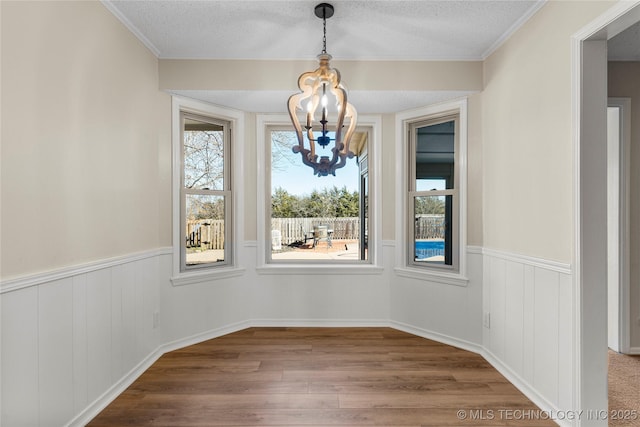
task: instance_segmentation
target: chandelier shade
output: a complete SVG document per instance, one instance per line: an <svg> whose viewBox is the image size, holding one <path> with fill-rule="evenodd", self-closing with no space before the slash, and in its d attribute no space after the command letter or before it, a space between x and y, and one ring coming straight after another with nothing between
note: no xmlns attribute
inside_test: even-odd
<svg viewBox="0 0 640 427"><path fill-rule="evenodd" d="M294 153L300 153L304 164L313 168L314 174L320 176L335 175L335 171L345 165L348 158L354 157L354 153L350 150L349 145L357 124L357 111L348 101L347 91L341 81L340 71L330 66L331 57L326 50L326 19L333 15L334 9L330 4L323 3L316 6L315 15L323 19L324 36L322 53L318 55L319 66L316 70L303 73L298 80L299 92L289 98L287 106L297 136L297 144L292 147ZM326 149L333 143L330 155L320 155L317 148Z"/></svg>

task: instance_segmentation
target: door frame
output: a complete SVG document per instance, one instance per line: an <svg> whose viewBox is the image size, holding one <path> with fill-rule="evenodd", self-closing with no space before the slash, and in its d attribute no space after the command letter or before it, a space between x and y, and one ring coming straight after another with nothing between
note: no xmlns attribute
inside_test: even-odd
<svg viewBox="0 0 640 427"><path fill-rule="evenodd" d="M607 41L640 19L640 1L617 2L604 13L573 35L571 39L572 59L572 126L574 162L574 228L573 281L575 316L574 351L575 355L573 400L575 410L605 410L608 406L607 359L607 296L606 281L607 261L606 238L607 232L606 171L606 132L607 80ZM607 426L607 420L578 419L578 426Z"/></svg>
<svg viewBox="0 0 640 427"><path fill-rule="evenodd" d="M608 240L609 244L608 263L608 286L609 290L608 309L608 345L612 350L627 354L631 351L630 340L630 193L630 163L631 141L630 137L631 121L631 98L610 98L608 100L608 109L614 108L618 109L616 128L614 134L608 122L608 189L609 193L608 200L609 217L608 222Z"/></svg>

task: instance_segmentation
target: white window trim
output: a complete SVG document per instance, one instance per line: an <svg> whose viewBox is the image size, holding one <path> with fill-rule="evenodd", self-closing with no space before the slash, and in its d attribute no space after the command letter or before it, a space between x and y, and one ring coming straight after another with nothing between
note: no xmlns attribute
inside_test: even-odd
<svg viewBox="0 0 640 427"><path fill-rule="evenodd" d="M397 114L395 123L396 133L396 180L397 184L396 203L396 237L400 250L396 250L396 262L395 273L400 276L459 286L468 286L466 245L467 240L467 98L458 100L451 101L403 112ZM458 159L460 175L459 180L459 232L458 237L459 267L457 272L445 271L427 266L412 266L408 259L408 234L407 230L408 188L407 168L409 156L408 132L410 123L447 113L459 113L459 155Z"/></svg>
<svg viewBox="0 0 640 427"><path fill-rule="evenodd" d="M270 199L267 195L268 172L267 163L270 159L269 152L267 146L267 128L273 126L289 126L291 122L289 115L279 114L257 114L256 119L257 165L257 232L258 236L257 251L258 256L256 270L260 274L316 274L320 275L371 274L383 274L382 263L381 178L381 151L382 119L379 115L368 115L358 116L358 127L368 127L372 129L369 148L370 176L369 198L370 214L373 220L369 224L370 241L371 247L369 263L349 263L307 262L303 260L290 263L267 263L267 252L271 242L267 235L266 221L268 210L267 204Z"/></svg>
<svg viewBox="0 0 640 427"><path fill-rule="evenodd" d="M244 221L244 201L243 196L244 180L243 176L244 130L244 112L230 109L190 99L173 96L172 101L172 244L173 253L171 282L174 286L178 286L237 276L244 274L245 269L239 266L238 249L244 237L242 232ZM181 202L180 198L181 182L181 130L180 115L181 111L222 119L231 122L231 184L232 216L231 245L231 263L224 266L215 266L189 271L180 271L181 261Z"/></svg>

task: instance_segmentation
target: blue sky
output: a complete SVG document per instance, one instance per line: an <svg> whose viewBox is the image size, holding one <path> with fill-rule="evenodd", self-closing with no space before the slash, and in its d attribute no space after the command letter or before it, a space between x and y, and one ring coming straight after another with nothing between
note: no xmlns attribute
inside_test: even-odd
<svg viewBox="0 0 640 427"><path fill-rule="evenodd" d="M289 148L280 150L280 154L283 156L279 162L279 166L272 169L272 179L271 177L272 190L278 187L285 189L289 194L298 195L308 195L314 190L322 191L325 188L331 188L335 186L340 189L345 186L351 192L358 191L359 187L359 168L355 157L347 160L347 164L342 168L336 170L336 176L319 177L314 174L312 168L303 164L301 154L296 154ZM331 154L330 148L320 148L315 152L320 155L327 155ZM292 140L291 145L295 144Z"/></svg>

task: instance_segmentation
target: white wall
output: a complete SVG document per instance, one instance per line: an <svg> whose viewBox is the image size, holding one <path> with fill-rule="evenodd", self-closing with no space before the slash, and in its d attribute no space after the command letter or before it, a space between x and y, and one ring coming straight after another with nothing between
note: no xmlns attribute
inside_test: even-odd
<svg viewBox="0 0 640 427"><path fill-rule="evenodd" d="M158 60L98 2L86 2L1 2L2 14L2 147L0 189L2 195L1 218L2 237L0 259L0 274L3 279L170 245L170 159L170 104L170 98L158 90Z"/></svg>
<svg viewBox="0 0 640 427"><path fill-rule="evenodd" d="M488 248L567 263L573 260L573 161L571 125L571 36L612 4L607 2L548 2L498 50L484 61L484 89L482 93L483 195L483 245Z"/></svg>

